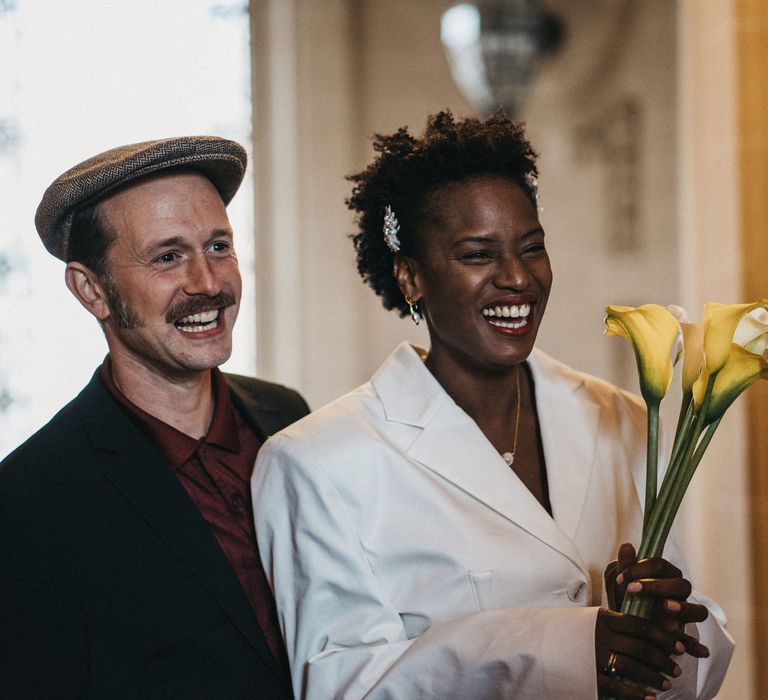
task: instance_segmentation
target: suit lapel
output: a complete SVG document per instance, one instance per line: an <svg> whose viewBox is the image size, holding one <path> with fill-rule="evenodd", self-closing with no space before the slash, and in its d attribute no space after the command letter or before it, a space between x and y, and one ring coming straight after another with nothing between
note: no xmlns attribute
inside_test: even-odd
<svg viewBox="0 0 768 700"><path fill-rule="evenodd" d="M408 456L448 480L467 494L500 514L542 542L560 552L585 571L585 566L572 541L559 525L560 520L552 518L503 460L470 417L454 403L424 366L416 353L409 347L401 345L372 381L382 401L388 419L420 427L421 431L406 450ZM566 524L572 523L576 508L562 505L564 490L558 486L555 495L559 510L563 510ZM569 481L574 484L579 478L575 475ZM546 464L549 471L549 456Z"/></svg>
<svg viewBox="0 0 768 700"><path fill-rule="evenodd" d="M575 539L588 491L595 455L599 431L600 410L598 406L585 399L581 390L583 383L581 376L540 352L534 352L530 360L534 380L547 473L550 497L554 519L570 540Z"/></svg>
<svg viewBox="0 0 768 700"><path fill-rule="evenodd" d="M272 669L279 674L279 669L266 643L255 616L229 563L197 507L147 438L110 396L95 375L84 393L83 421L94 445L101 453L100 465L105 476L139 513L146 522L209 592L244 636L257 650Z"/></svg>

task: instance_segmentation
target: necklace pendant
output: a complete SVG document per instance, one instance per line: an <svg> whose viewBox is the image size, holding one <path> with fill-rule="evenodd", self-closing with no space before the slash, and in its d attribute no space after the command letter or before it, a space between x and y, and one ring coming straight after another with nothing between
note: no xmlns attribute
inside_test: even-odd
<svg viewBox="0 0 768 700"><path fill-rule="evenodd" d="M512 466L514 462L515 455L511 452L505 452L501 454L501 455L504 460L507 464L508 466Z"/></svg>

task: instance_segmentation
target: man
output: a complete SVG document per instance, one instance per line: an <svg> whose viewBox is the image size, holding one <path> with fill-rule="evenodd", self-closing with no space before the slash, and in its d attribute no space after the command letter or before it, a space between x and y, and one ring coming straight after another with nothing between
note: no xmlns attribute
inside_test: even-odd
<svg viewBox="0 0 768 700"><path fill-rule="evenodd" d="M66 262L66 286L102 326L110 352L85 389L44 427L0 464L0 698L290 698L290 683L274 608L255 545L249 482L255 455L265 438L308 412L299 394L275 384L223 374L216 368L230 356L232 331L241 297L241 282L226 206L242 182L247 156L239 144L216 137L186 137L131 145L101 154L64 173L47 189L36 215L37 230L49 251Z"/></svg>

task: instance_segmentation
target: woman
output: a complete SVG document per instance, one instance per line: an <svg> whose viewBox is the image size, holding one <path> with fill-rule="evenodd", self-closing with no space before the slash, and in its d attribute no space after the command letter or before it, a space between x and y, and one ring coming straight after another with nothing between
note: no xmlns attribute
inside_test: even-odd
<svg viewBox="0 0 768 700"><path fill-rule="evenodd" d="M640 588L657 599L652 625L602 608L603 571L622 541L639 539L642 517L636 484L644 466L644 407L636 398L560 364L533 348L553 279L536 208L536 158L520 127L498 114L482 122L441 113L430 118L424 137L414 138L405 129L376 139L377 160L351 179L357 184L348 203L359 215L360 232L355 236L359 271L387 307L426 323L430 337L429 353L403 343L369 382L271 439L260 452L253 483L259 546L275 595L290 658L295 695L310 698L592 698L599 689L622 698L644 698L671 687L674 697L712 697L719 687L731 652L730 640L704 605L689 601L690 583L666 559L637 563L630 545L619 551L619 575L607 578L612 594ZM701 643L681 630L685 623L697 623Z"/></svg>

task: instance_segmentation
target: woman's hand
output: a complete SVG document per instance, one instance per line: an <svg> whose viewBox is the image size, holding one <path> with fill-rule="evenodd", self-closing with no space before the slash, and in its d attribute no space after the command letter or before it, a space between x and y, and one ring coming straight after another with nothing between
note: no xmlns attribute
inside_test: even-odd
<svg viewBox="0 0 768 700"><path fill-rule="evenodd" d="M602 610L598 615L595 638L598 673L598 685L600 690L615 697L633 699L652 698L643 688L666 690L670 685L669 678L679 676L680 669L671 657L686 652L699 658L708 656L709 650L684 631L687 622L700 622L707 618L708 612L705 606L686 602L692 590L690 582L683 578L680 570L668 561L660 558L637 561L634 546L624 543L620 548L617 562L607 570L612 572L606 580L609 599L613 608L620 608L625 592L645 594L655 599L649 620Z"/></svg>
<svg viewBox="0 0 768 700"><path fill-rule="evenodd" d="M627 542L619 548L617 565L616 588L616 598L619 606L626 592L654 597L654 602L650 619L667 632L678 634L686 652L698 658L709 656L709 650L693 637L684 633L685 625L689 623L703 622L708 616L708 610L704 605L686 602L692 590L690 582L682 576L682 572L675 566L666 560L659 558L637 561L634 547Z"/></svg>
<svg viewBox="0 0 768 700"><path fill-rule="evenodd" d="M667 631L650 620L606 610L601 608L598 612L595 633L595 642L598 688L601 693L629 700L653 699L655 695L644 689L668 690L671 685L669 678L679 676L682 671L671 657L682 654L685 648L678 634Z"/></svg>

